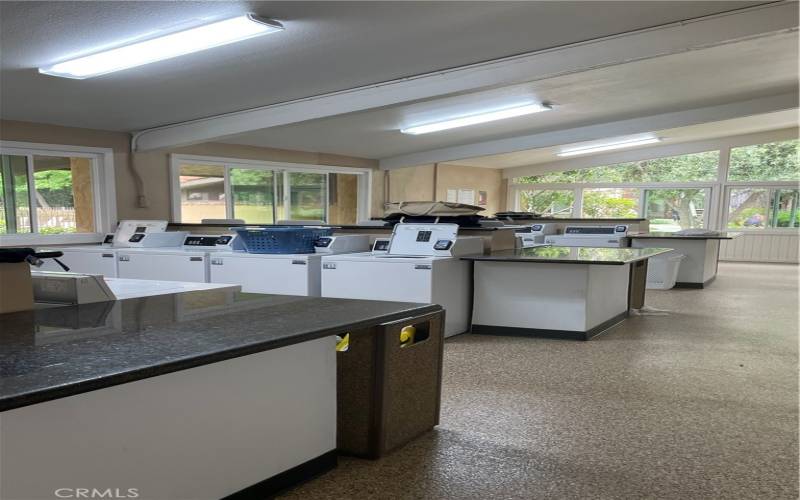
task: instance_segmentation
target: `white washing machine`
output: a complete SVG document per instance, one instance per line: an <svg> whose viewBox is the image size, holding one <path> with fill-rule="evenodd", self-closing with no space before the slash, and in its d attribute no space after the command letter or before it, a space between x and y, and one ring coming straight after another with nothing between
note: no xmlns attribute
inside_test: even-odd
<svg viewBox="0 0 800 500"><path fill-rule="evenodd" d="M550 235L545 237L545 242L550 245L557 246L580 247L597 247L620 248L628 246L627 236L629 227L626 225L602 226L585 226L566 226L562 235Z"/></svg>
<svg viewBox="0 0 800 500"><path fill-rule="evenodd" d="M70 272L86 274L100 274L109 278L117 277L116 250L108 246L103 246L91 245L93 246L54 248L47 248L47 250L54 250L62 252L64 256L57 258L68 267ZM42 266L33 269L43 271L49 271L62 272L65 270L51 259L44 259Z"/></svg>
<svg viewBox="0 0 800 500"><path fill-rule="evenodd" d="M320 273L323 254L330 254L340 252L363 252L369 248L369 235L339 235L319 238L315 246L315 254L261 254L241 252L225 252L212 255L210 260L209 283L224 283L241 285L243 292L288 295L311 296L320 296Z"/></svg>
<svg viewBox="0 0 800 500"><path fill-rule="evenodd" d="M516 246L519 248L530 248L538 246L548 246L544 239L549 235L554 235L557 231L556 225L554 224L535 223L528 226L522 231L515 232L516 240Z"/></svg>
<svg viewBox="0 0 800 500"><path fill-rule="evenodd" d="M236 238L232 235L188 235L184 233L181 247L124 248L116 249L118 278L205 283L209 282L209 255L215 252L230 251Z"/></svg>
<svg viewBox="0 0 800 500"><path fill-rule="evenodd" d="M64 254L59 260L65 264L72 272L90 274L101 274L106 277L118 277L117 254L117 248L166 247L173 247L180 246L186 233L165 231L168 225L167 221L159 220L124 220L119 222L115 233L107 234L101 245L82 245L47 249L60 251ZM58 264L47 258L44 264L37 269L43 271L64 271Z"/></svg>
<svg viewBox="0 0 800 500"><path fill-rule="evenodd" d="M459 259L464 255L483 253L483 239L479 237L457 237L458 224L425 224L403 223L395 226L390 241L377 240L373 252L367 253L323 256L321 288L322 296L328 297L440 304L445 310L445 337L465 332L469 329L472 288L471 263Z"/></svg>

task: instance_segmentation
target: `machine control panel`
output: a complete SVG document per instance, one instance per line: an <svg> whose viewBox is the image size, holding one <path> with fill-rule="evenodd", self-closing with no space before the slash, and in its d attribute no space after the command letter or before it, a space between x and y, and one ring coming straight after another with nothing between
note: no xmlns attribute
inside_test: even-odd
<svg viewBox="0 0 800 500"><path fill-rule="evenodd" d="M452 247L453 243L453 241L452 240L440 239L434 244L434 250L439 250L441 251L448 250Z"/></svg>
<svg viewBox="0 0 800 500"><path fill-rule="evenodd" d="M235 237L236 236L227 234L229 235L187 235L183 241L183 245L184 249L203 250L232 250Z"/></svg>
<svg viewBox="0 0 800 500"><path fill-rule="evenodd" d="M124 220L120 221L114 234L112 246L119 247L167 246L180 246L180 240L173 242L170 237L165 237L170 242L165 245L163 239L158 236L166 233L167 225L167 221L163 220ZM171 234L179 234L179 232L174 232ZM157 241L159 244L152 244Z"/></svg>
<svg viewBox="0 0 800 500"><path fill-rule="evenodd" d="M447 223L399 223L394 226L392 237L388 245L387 255L394 257L451 257L483 252L483 240L479 237L458 237L459 225Z"/></svg>
<svg viewBox="0 0 800 500"><path fill-rule="evenodd" d="M214 236L187 236L184 242L184 246L197 247L213 247L217 245L218 238Z"/></svg>
<svg viewBox="0 0 800 500"><path fill-rule="evenodd" d="M607 235L624 236L628 230L628 225L617 225L615 226L567 226L564 231L564 234L583 235Z"/></svg>
<svg viewBox="0 0 800 500"><path fill-rule="evenodd" d="M328 254L337 253L343 253L364 252L369 250L369 235L335 235L333 236L326 236L318 238L314 243L315 253L324 253Z"/></svg>
<svg viewBox="0 0 800 500"><path fill-rule="evenodd" d="M329 237L320 237L322 238L318 238L314 243L314 246L318 248L325 248L329 246L333 240Z"/></svg>
<svg viewBox="0 0 800 500"><path fill-rule="evenodd" d="M385 238L376 238L373 244L372 249L372 253L387 253L389 249L391 239Z"/></svg>

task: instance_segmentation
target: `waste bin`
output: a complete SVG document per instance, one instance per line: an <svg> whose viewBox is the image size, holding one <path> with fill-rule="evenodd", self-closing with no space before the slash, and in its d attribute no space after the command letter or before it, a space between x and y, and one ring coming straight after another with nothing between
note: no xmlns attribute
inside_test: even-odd
<svg viewBox="0 0 800 500"><path fill-rule="evenodd" d="M440 311L419 317L409 318L350 332L346 350L337 352L337 448L340 453L368 458L378 458L430 430L439 423L442 372L444 311ZM412 325L415 329L413 342L401 341L401 330Z"/></svg>
<svg viewBox="0 0 800 500"><path fill-rule="evenodd" d="M685 257L683 254L667 254L666 256L654 257L649 260L647 275L647 289L658 289L665 290L673 288L676 283L680 265Z"/></svg>

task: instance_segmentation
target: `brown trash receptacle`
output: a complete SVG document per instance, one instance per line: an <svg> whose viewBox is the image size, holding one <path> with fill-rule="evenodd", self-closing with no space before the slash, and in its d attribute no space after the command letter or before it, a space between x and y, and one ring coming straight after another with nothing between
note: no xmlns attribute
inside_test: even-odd
<svg viewBox="0 0 800 500"><path fill-rule="evenodd" d="M431 429L439 423L442 372L444 311L404 319L361 330L351 331L348 351L337 352L337 448L340 453L369 458L378 458L410 441ZM413 344L401 346L400 333L405 326L414 326L417 332Z"/></svg>

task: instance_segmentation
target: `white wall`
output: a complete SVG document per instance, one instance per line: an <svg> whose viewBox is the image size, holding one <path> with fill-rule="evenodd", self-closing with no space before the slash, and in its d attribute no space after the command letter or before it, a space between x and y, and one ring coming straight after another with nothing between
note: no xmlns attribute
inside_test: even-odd
<svg viewBox="0 0 800 500"><path fill-rule="evenodd" d="M749 232L734 240L722 241L720 249L720 259L730 261L769 262L784 263L798 263L798 249L800 245L800 238L797 231L788 231L784 233L771 233L765 234Z"/></svg>

